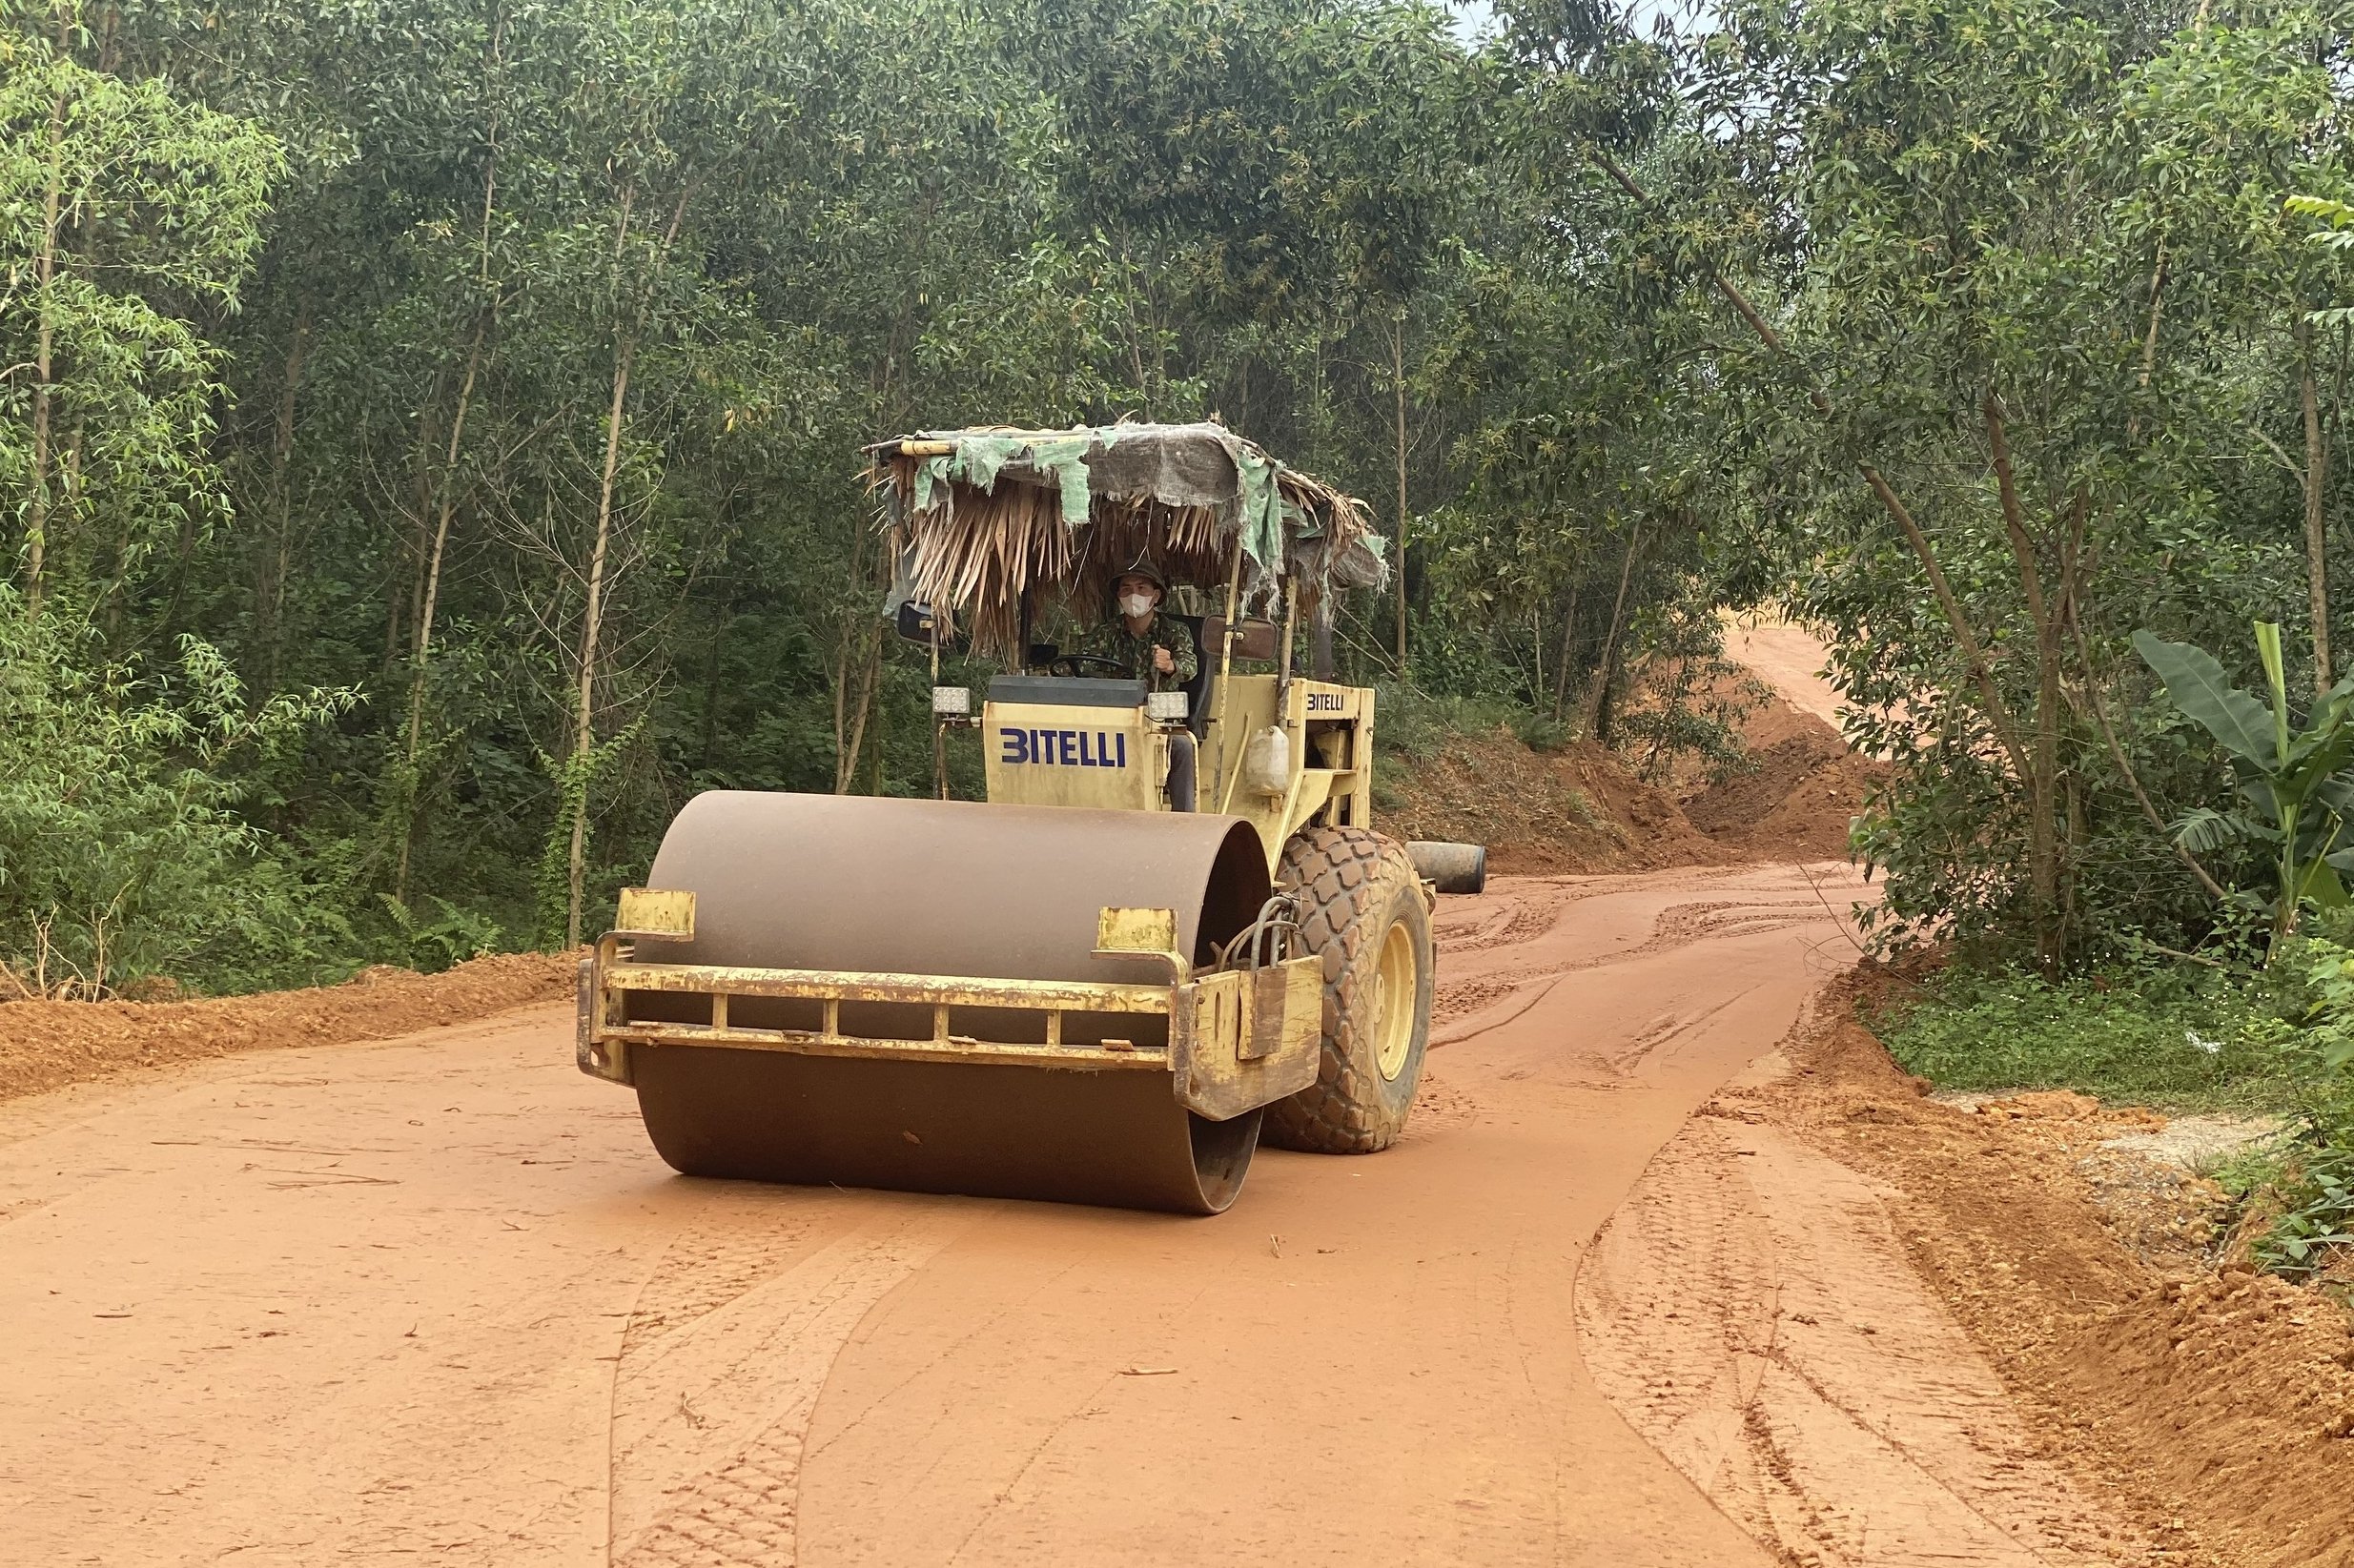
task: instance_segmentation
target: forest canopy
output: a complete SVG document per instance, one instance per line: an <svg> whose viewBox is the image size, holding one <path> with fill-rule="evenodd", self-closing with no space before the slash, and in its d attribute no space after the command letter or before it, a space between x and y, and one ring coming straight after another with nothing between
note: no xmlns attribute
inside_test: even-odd
<svg viewBox="0 0 2354 1568"><path fill-rule="evenodd" d="M1631 698L1708 668L1723 610L1778 603L1830 630L1857 740L1898 764L1857 832L1887 890L1878 933L2008 943L2056 970L2134 937L2184 947L2343 893L2327 857L2354 847L2325 789L2288 834L2297 886L2280 886L2279 813L2134 647L2135 632L2211 652L2225 679L2265 688L2259 621L2283 626L2282 722L2319 726L2339 676L2354 242L2345 6L2013 0L1733 0L1674 27L1583 1L1506 0L1477 33L1442 7L1387 0L357 0L331 8L261 0L10 0L0 44L0 965L38 988L94 994L159 975L227 989L582 938L687 795L707 786L922 794L932 782L926 665L879 619L888 576L860 448L906 429L1214 419L1368 503L1400 570L1342 607L1338 649L1348 675L1491 701L1609 743L1718 745L1697 714Z"/></svg>

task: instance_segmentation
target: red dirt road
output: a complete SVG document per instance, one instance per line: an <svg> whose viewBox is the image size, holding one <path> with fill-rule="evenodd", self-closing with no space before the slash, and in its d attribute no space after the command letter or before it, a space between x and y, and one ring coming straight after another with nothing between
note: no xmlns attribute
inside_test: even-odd
<svg viewBox="0 0 2354 1568"><path fill-rule="evenodd" d="M1830 911L1853 896L1848 869L1754 866L1499 884L1443 908L1439 1048L1408 1138L1384 1155L1346 1160L1264 1151L1238 1206L1212 1221L1016 1203L686 1181L646 1147L629 1095L574 1072L565 1010L548 1007L386 1043L265 1053L0 1105L0 1561L49 1564L928 1564L1145 1563L1737 1565L1775 1560L1613 1409L1582 1358L1573 1290L1589 1245L1693 1110L1785 1034L1810 993L1854 956ZM1644 1375L1621 1345L1610 1376Z"/></svg>

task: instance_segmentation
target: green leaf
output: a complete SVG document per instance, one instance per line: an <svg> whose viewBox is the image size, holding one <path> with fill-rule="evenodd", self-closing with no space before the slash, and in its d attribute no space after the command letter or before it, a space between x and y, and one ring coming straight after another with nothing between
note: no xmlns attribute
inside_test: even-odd
<svg viewBox="0 0 2354 1568"><path fill-rule="evenodd" d="M2288 760L2291 728L2287 703L2284 666L2280 627L2277 622L2258 621L2253 623L2253 630L2270 693L2272 717L2276 744L2275 757L2284 764Z"/></svg>
<svg viewBox="0 0 2354 1568"><path fill-rule="evenodd" d="M2269 767L2279 756L2272 718L2256 699L2233 686L2219 662L2199 647L2165 641L2145 630L2138 630L2133 636L2134 646L2162 682L2175 703L2236 756L2259 767Z"/></svg>

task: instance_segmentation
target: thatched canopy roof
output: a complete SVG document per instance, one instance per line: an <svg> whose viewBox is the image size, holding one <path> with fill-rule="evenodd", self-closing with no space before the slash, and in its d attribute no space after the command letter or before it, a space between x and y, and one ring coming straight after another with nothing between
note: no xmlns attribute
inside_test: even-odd
<svg viewBox="0 0 2354 1568"><path fill-rule="evenodd" d="M986 653L1017 658L1024 614L1054 601L1080 608L1091 619L1119 574L1141 558L1172 580L1221 591L1239 551L1245 600L1268 607L1289 579L1311 607L1335 588L1380 586L1387 574L1365 504L1275 460L1257 445L1214 422L1175 425L1129 423L1048 432L999 428L926 432L870 446L870 475L899 567L893 597L915 599L943 611Z"/></svg>

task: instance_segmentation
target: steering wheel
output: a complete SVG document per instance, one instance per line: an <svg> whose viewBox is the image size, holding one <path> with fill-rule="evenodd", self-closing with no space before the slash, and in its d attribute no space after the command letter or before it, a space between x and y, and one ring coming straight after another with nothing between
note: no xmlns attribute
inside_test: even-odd
<svg viewBox="0 0 2354 1568"><path fill-rule="evenodd" d="M1074 676L1081 675L1080 665L1094 665L1101 668L1114 678L1126 677L1129 673L1125 664L1116 659L1081 653L1057 652L1046 664L1053 673Z"/></svg>

